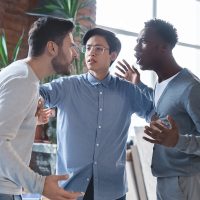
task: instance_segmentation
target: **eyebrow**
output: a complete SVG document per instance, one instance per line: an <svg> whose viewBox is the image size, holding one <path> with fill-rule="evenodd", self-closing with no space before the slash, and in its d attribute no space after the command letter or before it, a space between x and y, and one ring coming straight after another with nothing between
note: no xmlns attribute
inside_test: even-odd
<svg viewBox="0 0 200 200"><path fill-rule="evenodd" d="M88 44L84 45L87 46L92 46L99 47L97 46L102 47L108 49L110 49L109 45L108 47L101 44L94 44L96 45Z"/></svg>

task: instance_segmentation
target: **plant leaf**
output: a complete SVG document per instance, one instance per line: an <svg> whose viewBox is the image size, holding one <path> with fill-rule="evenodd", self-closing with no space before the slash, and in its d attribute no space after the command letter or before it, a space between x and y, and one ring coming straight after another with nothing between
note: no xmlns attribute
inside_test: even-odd
<svg viewBox="0 0 200 200"><path fill-rule="evenodd" d="M0 62L0 71L1 69L1 68L5 67L4 63L1 61Z"/></svg>
<svg viewBox="0 0 200 200"><path fill-rule="evenodd" d="M10 62L16 61L20 48L23 38L24 34L24 29L17 43L13 52L12 61Z"/></svg>
<svg viewBox="0 0 200 200"><path fill-rule="evenodd" d="M5 67L6 66L8 65L8 54L6 42L6 39L4 31L3 31L0 37L0 56Z"/></svg>
<svg viewBox="0 0 200 200"><path fill-rule="evenodd" d="M71 0L71 14L76 20L77 13L79 9L80 4L79 1L80 0L73 0L75 1Z"/></svg>

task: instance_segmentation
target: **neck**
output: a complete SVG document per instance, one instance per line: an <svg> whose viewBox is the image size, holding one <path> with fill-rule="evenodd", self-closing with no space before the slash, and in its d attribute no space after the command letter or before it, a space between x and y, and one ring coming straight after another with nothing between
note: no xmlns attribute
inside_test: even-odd
<svg viewBox="0 0 200 200"><path fill-rule="evenodd" d="M169 59L165 62L162 63L164 64L159 65L155 71L157 73L158 77L158 82L161 82L173 76L179 72L180 72L182 68L178 65L174 59L172 58L173 59Z"/></svg>
<svg viewBox="0 0 200 200"><path fill-rule="evenodd" d="M91 70L89 70L89 73L93 75L96 79L101 80L106 79L104 78L108 75L109 71L103 72L95 72Z"/></svg>
<svg viewBox="0 0 200 200"><path fill-rule="evenodd" d="M27 57L25 60L25 61L32 69L34 73L35 73L39 80L43 80L46 77L54 74L55 73L53 69L50 61L49 61L43 57Z"/></svg>

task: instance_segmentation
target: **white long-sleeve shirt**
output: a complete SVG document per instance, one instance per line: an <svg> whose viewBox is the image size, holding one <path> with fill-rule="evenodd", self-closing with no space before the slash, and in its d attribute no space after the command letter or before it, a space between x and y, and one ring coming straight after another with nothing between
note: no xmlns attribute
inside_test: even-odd
<svg viewBox="0 0 200 200"><path fill-rule="evenodd" d="M38 93L39 81L32 69L22 60L15 62L8 66L0 72L0 193L7 194L21 194L21 188L23 187L34 193L42 193L44 185L45 178L34 172L28 167L29 165L34 137L35 133L36 121L35 115L38 101L39 94Z"/></svg>

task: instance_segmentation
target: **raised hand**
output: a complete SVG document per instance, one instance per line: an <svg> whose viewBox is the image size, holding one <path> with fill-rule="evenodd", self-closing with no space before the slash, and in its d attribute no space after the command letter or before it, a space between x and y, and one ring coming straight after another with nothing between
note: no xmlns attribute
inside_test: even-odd
<svg viewBox="0 0 200 200"><path fill-rule="evenodd" d="M59 188L58 181L65 180L69 177L66 175L51 175L46 177L43 192L42 196L43 195L49 199L52 200L76 200L78 197L83 196L83 193L79 192L72 192L66 191L60 187Z"/></svg>
<svg viewBox="0 0 200 200"><path fill-rule="evenodd" d="M150 137L145 137L145 136L142 138L151 143L165 145L163 146L169 147L173 147L177 144L179 137L179 131L177 126L175 122L171 116L167 116L167 117L170 127L168 127L163 123L159 120L150 122L150 126L145 126L145 128L144 133Z"/></svg>
<svg viewBox="0 0 200 200"><path fill-rule="evenodd" d="M54 110L52 109L45 109L41 108L38 112L37 119L37 125L45 124L49 122L49 118L54 116Z"/></svg>
<svg viewBox="0 0 200 200"><path fill-rule="evenodd" d="M35 114L35 115L37 118L37 125L45 124L49 122L49 118L52 117L56 116L55 115L55 110L53 109L44 108L44 103L42 98L39 98L38 103L37 110Z"/></svg>
<svg viewBox="0 0 200 200"><path fill-rule="evenodd" d="M121 78L123 78L130 82L134 84L136 84L140 82L140 75L137 69L132 66L132 67L128 64L126 60L123 59L121 63L120 61L116 62L119 64L115 67L122 73L120 74L117 72L115 72L115 76L116 75Z"/></svg>
<svg viewBox="0 0 200 200"><path fill-rule="evenodd" d="M37 109L35 115L35 116L39 116L38 115L41 109L43 109L44 105L44 101L42 97L40 97L38 101Z"/></svg>

